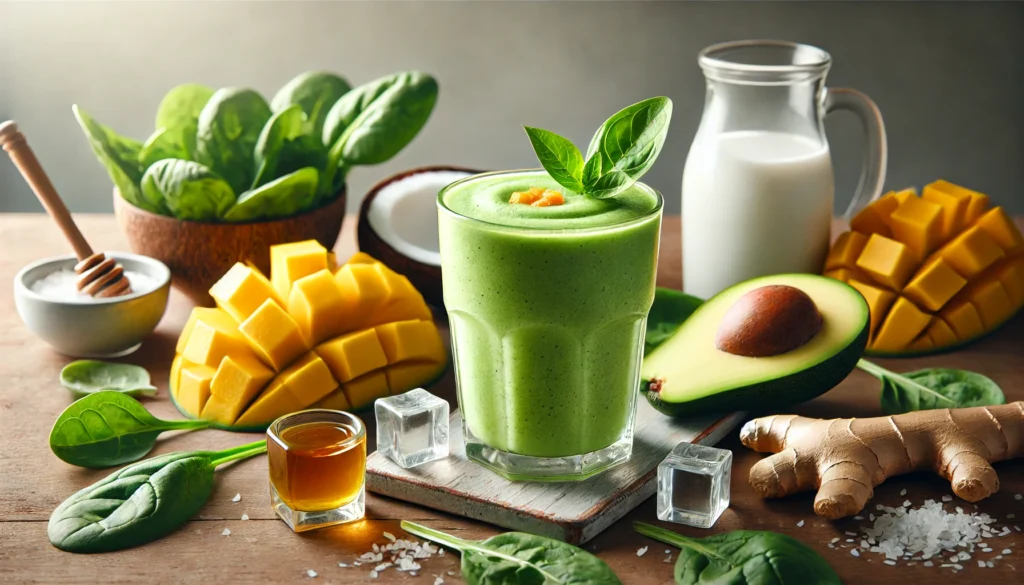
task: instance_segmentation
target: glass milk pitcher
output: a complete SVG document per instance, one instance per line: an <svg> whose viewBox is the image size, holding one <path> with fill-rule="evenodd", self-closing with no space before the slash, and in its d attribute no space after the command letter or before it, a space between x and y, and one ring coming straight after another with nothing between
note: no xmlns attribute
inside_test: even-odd
<svg viewBox="0 0 1024 585"><path fill-rule="evenodd" d="M860 116L867 134L865 158L859 185L846 214L847 218L881 194L886 168L886 137L882 118L876 105L865 94L849 89L828 89L823 85L832 60L826 51L812 46L780 41L740 41L713 45L700 52L698 60L706 78L705 110L685 165L682 189L683 284L685 292L705 299L738 282L769 274L821 271L829 244L834 192L833 173L823 120L827 113L844 108Z"/></svg>

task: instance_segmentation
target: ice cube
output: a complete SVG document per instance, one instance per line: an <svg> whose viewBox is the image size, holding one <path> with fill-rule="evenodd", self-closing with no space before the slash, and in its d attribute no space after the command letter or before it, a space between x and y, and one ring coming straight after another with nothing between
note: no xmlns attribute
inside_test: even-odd
<svg viewBox="0 0 1024 585"><path fill-rule="evenodd" d="M657 515L659 519L702 528L710 528L730 503L730 479L732 460L732 451L682 442L676 446L658 467Z"/></svg>
<svg viewBox="0 0 1024 585"><path fill-rule="evenodd" d="M403 394L377 399L375 406L377 429L377 450L405 469L449 456L449 406L447 402L422 389L415 389Z"/></svg>

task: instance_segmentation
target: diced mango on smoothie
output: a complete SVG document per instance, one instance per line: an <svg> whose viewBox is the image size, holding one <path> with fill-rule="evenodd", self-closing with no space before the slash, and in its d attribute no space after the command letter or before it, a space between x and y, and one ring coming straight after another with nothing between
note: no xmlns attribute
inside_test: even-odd
<svg viewBox="0 0 1024 585"><path fill-rule="evenodd" d="M966 343L1002 325L1024 306L1024 235L1001 207L988 208L988 196L940 179L925 186L919 198L913 188L886 195L870 204L851 220L851 230L839 235L830 250L823 268L824 275L846 282L861 292L871 308L871 334L868 353L896 354L940 350Z"/></svg>
<svg viewBox="0 0 1024 585"><path fill-rule="evenodd" d="M349 410L370 407L376 398L423 386L438 378L447 366L446 349L423 297L407 279L362 252L337 268L326 250L314 241L272 247L272 271L269 279L251 266L237 263L211 290L219 308L194 308L179 338L171 374L172 395L179 409L188 416L210 419L229 427L262 428L284 414L313 407Z"/></svg>
<svg viewBox="0 0 1024 585"><path fill-rule="evenodd" d="M555 190L538 187L533 187L524 192L513 192L509 200L509 204L522 204L537 207L544 207L564 204L565 200L562 193Z"/></svg>

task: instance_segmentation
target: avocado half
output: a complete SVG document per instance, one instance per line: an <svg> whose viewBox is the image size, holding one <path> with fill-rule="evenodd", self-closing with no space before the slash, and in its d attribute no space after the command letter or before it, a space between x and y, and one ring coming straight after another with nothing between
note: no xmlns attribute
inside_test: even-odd
<svg viewBox="0 0 1024 585"><path fill-rule="evenodd" d="M726 289L698 307L673 335L644 358L641 373L641 391L656 410L671 416L688 416L721 411L760 411L803 402L826 392L847 377L863 354L869 336L869 308L860 293L845 283L826 277L808 274L784 274L757 278ZM822 317L822 328L803 345L785 353L768 357L747 357L728 353L717 348L716 335L725 314L745 293L769 285L786 285L800 289L812 298Z"/></svg>

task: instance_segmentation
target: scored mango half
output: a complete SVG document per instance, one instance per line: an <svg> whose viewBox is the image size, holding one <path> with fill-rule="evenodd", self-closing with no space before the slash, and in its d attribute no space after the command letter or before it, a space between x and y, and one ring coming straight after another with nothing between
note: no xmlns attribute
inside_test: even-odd
<svg viewBox="0 0 1024 585"><path fill-rule="evenodd" d="M272 246L270 278L251 266L236 264L209 290L217 308L194 308L179 338L171 371L170 389L176 405L186 416L213 420L222 426L241 429L264 428L281 415L313 407L353 411L371 407L376 398L401 393L432 382L442 374L448 361L443 341L422 296L406 278L366 254L358 253L339 267L333 255L315 240Z"/></svg>
<svg viewBox="0 0 1024 585"><path fill-rule="evenodd" d="M988 196L941 179L925 186L920 196L912 189L889 193L868 205L850 223L851 229L837 237L827 257L824 274L850 284L864 295L870 308L871 334L867 352L878 355L911 355L943 350L967 343L999 327L1024 306L1024 237L1001 207L990 207Z"/></svg>

